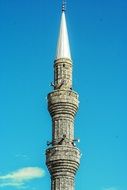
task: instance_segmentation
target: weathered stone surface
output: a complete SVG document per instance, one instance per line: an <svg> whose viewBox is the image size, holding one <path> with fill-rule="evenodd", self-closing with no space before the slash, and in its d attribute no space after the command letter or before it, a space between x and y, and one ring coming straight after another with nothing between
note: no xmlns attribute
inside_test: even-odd
<svg viewBox="0 0 127 190"><path fill-rule="evenodd" d="M77 111L78 107L78 96L76 92L68 90L57 90L53 92L48 95L48 109L52 117L55 117L53 116L63 114L72 115L70 116L74 117Z"/></svg>
<svg viewBox="0 0 127 190"><path fill-rule="evenodd" d="M52 190L74 190L74 178L63 176L64 177L60 177L54 178L52 180Z"/></svg>
<svg viewBox="0 0 127 190"><path fill-rule="evenodd" d="M51 147L47 148L46 153L46 164L50 173L51 177L51 190L74 190L74 178L78 169L80 162L80 154L79 149L76 148L74 142L74 118L78 109L78 105L79 103L78 98L78 94L72 90L72 63L70 59L59 59L55 61L54 66L54 91L48 94L48 109L50 114L52 118L52 140Z"/></svg>
<svg viewBox="0 0 127 190"><path fill-rule="evenodd" d="M71 60L67 59L59 59L55 61L54 68L54 79L55 89L68 89L72 88L72 65ZM64 82L64 84L61 83Z"/></svg>

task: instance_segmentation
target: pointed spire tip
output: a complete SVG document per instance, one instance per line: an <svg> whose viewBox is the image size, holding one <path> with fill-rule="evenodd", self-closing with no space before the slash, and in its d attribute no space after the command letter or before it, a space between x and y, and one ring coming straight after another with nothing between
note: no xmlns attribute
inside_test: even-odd
<svg viewBox="0 0 127 190"><path fill-rule="evenodd" d="M62 5L62 12L65 12L66 10L66 2L67 1L63 0Z"/></svg>
<svg viewBox="0 0 127 190"><path fill-rule="evenodd" d="M63 4L62 13L61 19L60 30L58 40L57 46L56 59L65 58L71 59L71 54L69 42L68 32L67 27L65 13L64 15L65 11L65 0L63 0Z"/></svg>

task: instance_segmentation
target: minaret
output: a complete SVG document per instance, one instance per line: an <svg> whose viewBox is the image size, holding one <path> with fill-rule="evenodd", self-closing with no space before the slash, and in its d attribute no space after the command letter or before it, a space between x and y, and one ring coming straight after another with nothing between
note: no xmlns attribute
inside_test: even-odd
<svg viewBox="0 0 127 190"><path fill-rule="evenodd" d="M75 141L78 141L74 137L74 118L76 114L78 107L78 94L74 91L72 85L72 62L69 41L67 28L65 14L65 3L63 3L60 30L58 41L57 49L56 58L54 62L54 83L52 83L53 88L54 88L52 92L48 94L48 109L52 119L52 141L47 143L48 147L46 151L46 164L50 173L51 177L51 190L74 190L74 180L76 172L79 166L80 160L80 154L79 149L75 146Z"/></svg>

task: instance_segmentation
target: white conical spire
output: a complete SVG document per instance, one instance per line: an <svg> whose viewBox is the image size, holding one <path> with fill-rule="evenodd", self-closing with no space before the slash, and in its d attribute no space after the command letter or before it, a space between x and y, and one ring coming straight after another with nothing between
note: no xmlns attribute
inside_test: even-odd
<svg viewBox="0 0 127 190"><path fill-rule="evenodd" d="M59 35L58 42L57 46L56 59L65 58L71 59L70 45L69 44L68 33L67 28L65 15L65 11L64 6L62 10L61 22Z"/></svg>

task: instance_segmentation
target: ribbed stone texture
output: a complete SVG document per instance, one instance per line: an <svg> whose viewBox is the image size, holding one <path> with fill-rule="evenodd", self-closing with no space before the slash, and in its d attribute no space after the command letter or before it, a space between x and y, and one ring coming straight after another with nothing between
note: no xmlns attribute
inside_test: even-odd
<svg viewBox="0 0 127 190"><path fill-rule="evenodd" d="M54 79L55 89L72 89L72 63L70 59L69 59L61 58L63 59L59 59L55 61L54 68Z"/></svg>
<svg viewBox="0 0 127 190"><path fill-rule="evenodd" d="M72 63L70 59L69 59L63 58L65 59L59 59L55 61L54 66L54 88L53 92L49 93L48 96L48 109L50 114L52 118L52 141L50 145L51 146L47 148L46 153L46 164L50 173L51 177L51 190L74 190L74 180L76 172L79 166L80 160L80 153L74 142L74 118L78 109L78 94L72 90Z"/></svg>
<svg viewBox="0 0 127 190"><path fill-rule="evenodd" d="M69 177L61 177L63 178L57 177L59 178L52 179L52 190L60 190L60 189L64 190L68 190L68 186L69 188L69 190L74 190L74 179Z"/></svg>
<svg viewBox="0 0 127 190"><path fill-rule="evenodd" d="M52 134L53 144L58 144L58 143L63 137L64 134L66 137L62 144L72 144L72 140L74 139L74 128L73 130L74 122L74 117L77 111L78 107L78 95L74 91L68 90L56 90L48 95L48 109L51 115L52 119Z"/></svg>

